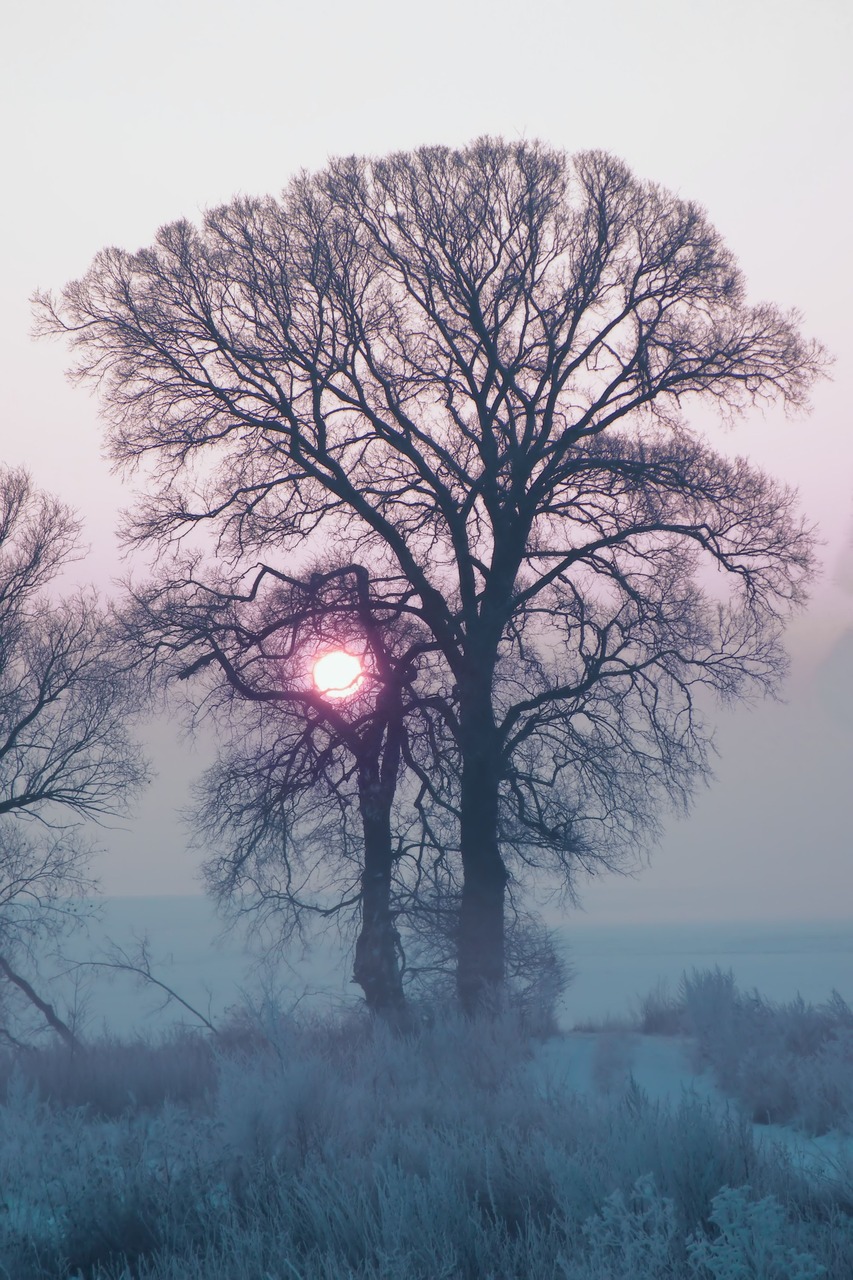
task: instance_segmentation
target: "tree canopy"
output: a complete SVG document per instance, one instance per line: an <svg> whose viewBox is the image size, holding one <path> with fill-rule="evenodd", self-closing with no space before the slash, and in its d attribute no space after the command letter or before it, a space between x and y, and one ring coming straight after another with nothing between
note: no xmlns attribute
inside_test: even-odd
<svg viewBox="0 0 853 1280"><path fill-rule="evenodd" d="M209 212L198 228L185 221L162 227L150 249L102 251L84 278L36 302L44 331L68 333L79 357L75 376L98 384L115 464L144 468L147 493L127 518L126 539L166 554L194 545L196 579L225 563L237 574L256 563L297 568L309 554L332 547L340 563L362 564L434 648L421 676L457 758L459 844L463 873L458 940L458 990L464 1006L473 1010L501 983L504 965L503 910L509 862L532 848L525 838L502 839L506 799L517 819L537 813L538 839L564 865L578 845L565 823L590 805L604 851L616 816L629 840L643 828L642 794L685 799L704 764L708 733L695 711L698 686L726 697L776 687L785 665L780 632L786 613L802 602L812 563L812 541L791 493L744 459L728 460L688 423L690 405L711 400L727 418L770 399L800 410L826 359L819 345L801 338L796 318L768 304L749 305L738 266L701 208L631 174L621 161L598 151L570 157L536 143L482 139L459 151L436 146L377 160L346 158L294 179L279 198L239 199ZM596 798L593 763L609 755L642 780L619 806L613 779Z"/></svg>

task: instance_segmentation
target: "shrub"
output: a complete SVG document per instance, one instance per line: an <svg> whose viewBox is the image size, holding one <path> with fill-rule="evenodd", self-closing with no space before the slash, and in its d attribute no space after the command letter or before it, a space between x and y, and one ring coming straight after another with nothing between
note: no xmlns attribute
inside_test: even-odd
<svg viewBox="0 0 853 1280"><path fill-rule="evenodd" d="M770 1195L759 1201L748 1201L748 1188L726 1188L715 1195L710 1219L718 1233L711 1240L703 1234L688 1240L688 1254L693 1274L711 1280L819 1280L827 1275L827 1269L810 1254L799 1249L795 1243L796 1235L776 1198Z"/></svg>
<svg viewBox="0 0 853 1280"><path fill-rule="evenodd" d="M717 969L701 973L695 970L683 976L680 988L684 1028L694 1036L699 1063L710 1066L719 1087L742 1102L756 1123L794 1124L812 1134L822 1134L834 1128L850 1133L853 1122L853 1013L836 991L827 1003L815 1007L798 997L789 1003L772 1004L756 992L744 996L736 988L732 974Z"/></svg>

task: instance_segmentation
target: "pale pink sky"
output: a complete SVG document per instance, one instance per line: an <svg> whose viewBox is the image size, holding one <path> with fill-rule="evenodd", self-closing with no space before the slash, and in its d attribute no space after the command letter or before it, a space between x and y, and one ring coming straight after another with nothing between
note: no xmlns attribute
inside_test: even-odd
<svg viewBox="0 0 853 1280"><path fill-rule="evenodd" d="M590 915L645 919L850 916L853 897L853 361L850 350L853 268L848 231L853 190L852 7L847 0L723 0L702 4L673 0L527 0L438 0L426 7L372 0L357 6L335 0L297 6L285 0L152 0L136 7L107 0L44 0L5 8L0 24L0 108L3 118L0 303L0 458L28 466L37 482L71 502L85 518L92 554L79 573L105 587L120 569L112 536L116 511L129 494L100 460L96 401L64 381L67 353L57 344L31 342L28 297L36 287L55 288L83 272L94 253L109 242L133 249L149 241L157 225L242 193L276 192L296 169L318 167L333 153L382 153L427 142L462 143L482 133L539 138L570 151L597 146L621 156L639 173L703 203L741 261L753 296L800 309L805 331L822 339L837 356L832 382L818 388L810 418L756 415L720 442L800 487L804 509L822 527L825 569L811 608L791 633L795 661L788 703L721 719L719 778L687 822L672 826L650 869L638 881L601 883L586 896ZM97 867L107 894L195 891L195 861L173 819L193 763L185 748L158 747L161 777L126 832L110 833Z"/></svg>

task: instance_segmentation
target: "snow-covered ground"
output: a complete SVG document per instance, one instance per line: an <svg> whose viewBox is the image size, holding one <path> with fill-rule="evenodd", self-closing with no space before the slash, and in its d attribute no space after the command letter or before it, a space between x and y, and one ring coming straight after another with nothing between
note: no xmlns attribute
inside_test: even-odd
<svg viewBox="0 0 853 1280"><path fill-rule="evenodd" d="M80 1280L89 1259L110 1259L138 1238L146 1255L162 1245L166 1252L137 1273L149 1280L222 1280L237 1275L279 1276L280 1257L302 1258L301 1280L351 1275L350 1259L370 1257L369 1280L420 1280L471 1275L578 1280L661 1280L665 1277L844 1280L853 1274L853 1139L836 1131L835 1116L848 1131L853 1110L853 1017L841 1001L822 1009L784 1005L798 994L820 1006L836 991L853 1006L850 924L614 926L581 919L562 927L576 976L563 1001L561 1033L535 1045L531 1057L512 1020L472 1028L451 1018L409 1044L355 1019L322 1026L285 1016L292 1006L354 1004L345 956L328 942L266 974L266 993L284 1014L261 1008L218 1058L209 1036L176 1038L161 1046L126 1043L136 1032L149 1038L188 1013L175 1003L157 1010L157 991L120 972L112 984L87 969L85 1039L107 1029L126 1042L98 1044L77 1060L77 1082L63 1053L24 1063L65 1106L46 1107L14 1076L0 1111L0 1175L7 1216L0 1224L0 1271L33 1280ZM213 1018L259 997L260 977L235 936L217 944L218 923L204 899L128 899L106 902L102 924L66 946L68 956L102 954L108 939L133 956L139 939L147 936L152 973ZM630 1023L640 1017L679 1027L679 1034L643 1034ZM63 1014L70 991L68 974L48 992ZM752 1124L753 1116L784 1113L791 1124ZM818 1119L813 1138L800 1125L804 1112ZM112 1266L100 1280L125 1280L130 1273Z"/></svg>

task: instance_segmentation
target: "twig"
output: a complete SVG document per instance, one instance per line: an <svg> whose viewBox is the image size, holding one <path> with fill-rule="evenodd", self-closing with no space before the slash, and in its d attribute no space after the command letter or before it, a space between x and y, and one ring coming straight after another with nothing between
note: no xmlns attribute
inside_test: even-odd
<svg viewBox="0 0 853 1280"><path fill-rule="evenodd" d="M148 964L143 966L134 964L129 960L121 961L109 961L88 960L76 962L74 967L78 968L84 966L99 967L132 973L140 977L163 990L168 997L176 1001L202 1022L213 1034L219 1036L219 1032L216 1026L205 1016L164 982L153 975Z"/></svg>

